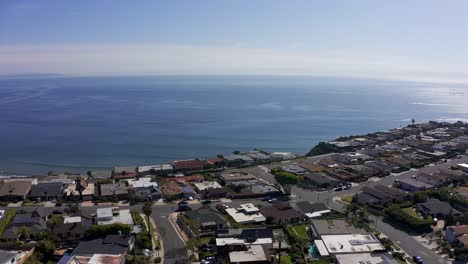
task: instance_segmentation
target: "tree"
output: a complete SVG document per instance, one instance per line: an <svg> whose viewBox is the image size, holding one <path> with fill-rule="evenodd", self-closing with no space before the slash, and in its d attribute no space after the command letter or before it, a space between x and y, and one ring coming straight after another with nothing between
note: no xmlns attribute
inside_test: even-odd
<svg viewBox="0 0 468 264"><path fill-rule="evenodd" d="M240 153L240 151L236 150L232 152L234 153L232 154L239 155Z"/></svg>
<svg viewBox="0 0 468 264"><path fill-rule="evenodd" d="M31 234L32 234L32 231L30 227L26 226L21 226L20 231L19 233L22 238L25 239L29 239Z"/></svg>
<svg viewBox="0 0 468 264"><path fill-rule="evenodd" d="M152 211L152 202L147 202L143 205L142 209L143 213L147 216L149 217L151 215Z"/></svg>
<svg viewBox="0 0 468 264"><path fill-rule="evenodd" d="M415 119L413 118L412 117L411 122L414 126L415 122Z"/></svg>
<svg viewBox="0 0 468 264"><path fill-rule="evenodd" d="M68 212L73 214L74 213L79 212L79 203L75 202L72 202L67 204L67 208L66 209Z"/></svg>
<svg viewBox="0 0 468 264"><path fill-rule="evenodd" d="M354 215L357 211L358 209L359 211L359 206L355 203L351 203L347 205L345 210L345 214L347 217L350 216Z"/></svg>
<svg viewBox="0 0 468 264"><path fill-rule="evenodd" d="M190 238L186 243L186 250L188 257L190 261L193 261L195 257L195 252L198 247L199 246L197 241L196 238Z"/></svg>
<svg viewBox="0 0 468 264"><path fill-rule="evenodd" d="M219 154L218 153L217 158L223 159L224 157L224 155L223 154Z"/></svg>
<svg viewBox="0 0 468 264"><path fill-rule="evenodd" d="M89 170L87 172L88 177L91 178L92 176L92 172L93 171Z"/></svg>

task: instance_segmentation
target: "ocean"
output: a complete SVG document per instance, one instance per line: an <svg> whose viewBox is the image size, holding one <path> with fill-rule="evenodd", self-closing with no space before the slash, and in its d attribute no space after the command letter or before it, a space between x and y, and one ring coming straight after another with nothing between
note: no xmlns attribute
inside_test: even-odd
<svg viewBox="0 0 468 264"><path fill-rule="evenodd" d="M165 163L178 159L214 157L218 154L230 154L233 150L246 151L256 148L268 151L288 151L303 155L318 142L333 139L340 136L380 131L409 124L411 117L418 122L433 120L443 121L468 120L468 87L461 85L447 85L424 83L369 80L301 77L230 76L159 76L155 77L68 77L0 79L0 173L37 174L51 172L85 172L90 169L106 169L118 165L147 165Z"/></svg>

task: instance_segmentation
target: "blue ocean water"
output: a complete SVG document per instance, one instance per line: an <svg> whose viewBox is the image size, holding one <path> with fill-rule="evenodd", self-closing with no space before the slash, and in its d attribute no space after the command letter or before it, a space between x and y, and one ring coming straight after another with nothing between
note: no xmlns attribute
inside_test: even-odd
<svg viewBox="0 0 468 264"><path fill-rule="evenodd" d="M259 148L269 151L288 151L303 154L320 141L333 139L340 136L383 130L408 124L411 117L420 122L431 120L466 120L468 112L468 89L464 86L369 80L293 77L248 77L172 76L168 77L70 77L7 79L0 80L0 171L23 173L45 173L50 170L61 172L65 171L82 172L92 169L108 168L117 165L141 165L162 163L178 159L215 156L220 153L230 154L234 149L242 151Z"/></svg>

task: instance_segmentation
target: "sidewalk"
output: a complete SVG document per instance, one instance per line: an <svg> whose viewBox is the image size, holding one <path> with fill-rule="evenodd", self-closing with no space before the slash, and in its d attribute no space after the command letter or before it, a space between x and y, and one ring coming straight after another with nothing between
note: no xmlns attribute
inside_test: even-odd
<svg viewBox="0 0 468 264"><path fill-rule="evenodd" d="M169 219L171 223L176 230L179 236L184 242L185 244L189 239L189 238L185 233L179 226L177 223L177 217L179 213L175 212L176 213L172 213L169 215Z"/></svg>
<svg viewBox="0 0 468 264"><path fill-rule="evenodd" d="M153 256L156 257L160 257L161 259L161 263L164 263L164 248L162 239L160 239L155 222L154 221L151 217L146 218L146 215L142 214L140 214L141 216L145 221L144 222L148 231L152 230L154 231L154 235L151 234L151 232L150 231L152 241L152 246ZM156 249L156 246L159 242L159 249ZM149 219L147 223L146 219ZM147 225L151 225L151 229L149 226Z"/></svg>

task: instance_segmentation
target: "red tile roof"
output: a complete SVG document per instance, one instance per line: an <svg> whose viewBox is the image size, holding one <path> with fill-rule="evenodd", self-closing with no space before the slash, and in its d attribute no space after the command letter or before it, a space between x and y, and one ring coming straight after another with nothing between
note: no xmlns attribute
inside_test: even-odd
<svg viewBox="0 0 468 264"><path fill-rule="evenodd" d="M169 181L185 182L202 181L206 178L204 176L200 174L196 174L196 175L185 176L179 177L174 177L166 179Z"/></svg>
<svg viewBox="0 0 468 264"><path fill-rule="evenodd" d="M173 165L176 170L185 169L201 169L206 165L206 161L202 160L194 159L190 159L192 160L185 160L175 161L174 160Z"/></svg>

